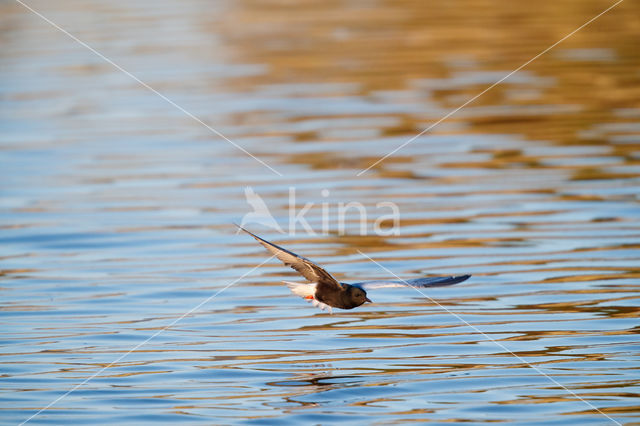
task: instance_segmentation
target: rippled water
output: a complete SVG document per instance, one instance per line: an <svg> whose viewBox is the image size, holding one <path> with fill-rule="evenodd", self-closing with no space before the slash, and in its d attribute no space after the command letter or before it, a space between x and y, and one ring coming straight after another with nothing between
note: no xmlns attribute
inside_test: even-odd
<svg viewBox="0 0 640 426"><path fill-rule="evenodd" d="M359 173L612 4L604 1L478 1L427 3L422 1L284 2L267 1L85 2L28 2L30 6L192 114L192 118L16 2L0 4L0 60L1 294L0 419L4 424L162 422L315 424L507 422L517 424L633 424L640 421L639 383L640 189L640 70L638 3L624 2L387 159ZM443 274L473 273L471 280L451 288L430 289L425 297L411 289L388 289L369 294L375 303L329 315L288 294L281 280L299 278L231 225L253 210L244 197L247 186L264 201L281 227L288 229L291 197L295 196L294 214L310 203L304 218L315 232L282 233L250 221L248 228L322 264L342 281ZM382 236L373 232L376 220L388 212L380 202L395 203L401 216L396 236L385 221ZM363 236L357 210L348 211L344 232L339 227L339 205L360 202L367 216ZM225 135L233 144L213 133L194 117ZM244 154L233 142L265 163Z"/></svg>

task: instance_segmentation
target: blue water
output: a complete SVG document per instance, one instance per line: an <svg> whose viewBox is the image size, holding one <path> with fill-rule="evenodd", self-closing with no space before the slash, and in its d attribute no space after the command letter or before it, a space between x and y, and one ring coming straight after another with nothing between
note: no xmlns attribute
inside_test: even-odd
<svg viewBox="0 0 640 426"><path fill-rule="evenodd" d="M536 4L464 2L454 7L410 1L261 3L188 1L178 2L28 2L30 6L183 108L177 108L16 2L1 5L0 96L0 424L168 423L237 424L396 424L400 423L631 424L638 422L640 242L640 132L636 85L640 56L636 47L638 5L624 2L571 39L380 163L373 163L610 5L598 1ZM328 315L290 294L282 280L303 280L232 225L244 220L251 231L316 261L342 281L406 278L434 274L474 274L471 279L454 287L425 290L391 288L369 293L374 303ZM246 187L261 200L282 232L250 214ZM389 205L397 206L399 223L376 221L391 213ZM293 230L291 219L308 206ZM349 202L361 206L339 213Z"/></svg>

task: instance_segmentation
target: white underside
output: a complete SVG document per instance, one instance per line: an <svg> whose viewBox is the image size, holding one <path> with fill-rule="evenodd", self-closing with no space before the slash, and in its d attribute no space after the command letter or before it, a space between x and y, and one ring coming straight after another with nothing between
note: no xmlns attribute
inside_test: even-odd
<svg viewBox="0 0 640 426"><path fill-rule="evenodd" d="M332 314L332 307L315 299L316 283L298 283L294 282L284 281L284 283L288 286L292 293L305 299L306 300L322 310L327 309L330 314Z"/></svg>

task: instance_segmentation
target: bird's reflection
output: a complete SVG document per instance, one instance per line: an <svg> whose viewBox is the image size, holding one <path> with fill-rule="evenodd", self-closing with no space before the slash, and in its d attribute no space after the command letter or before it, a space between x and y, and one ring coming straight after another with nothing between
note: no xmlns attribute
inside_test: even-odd
<svg viewBox="0 0 640 426"><path fill-rule="evenodd" d="M324 392L337 389L347 388L360 386L364 380L363 376L353 375L335 375L330 371L319 371L310 373L300 373L294 374L292 378L288 380L276 381L267 383L267 385L280 388L290 388L290 391L282 395L285 405L290 405L300 407L311 408L320 406L321 404L319 395ZM310 398L307 396L317 394L318 398Z"/></svg>

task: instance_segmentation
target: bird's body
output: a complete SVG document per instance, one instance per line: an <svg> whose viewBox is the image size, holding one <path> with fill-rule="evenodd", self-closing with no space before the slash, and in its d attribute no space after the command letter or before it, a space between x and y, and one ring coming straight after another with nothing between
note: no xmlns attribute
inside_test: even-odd
<svg viewBox="0 0 640 426"><path fill-rule="evenodd" d="M366 297L366 293L360 289L359 290L364 293L364 301L361 300L362 296L357 299L353 295L355 287L351 285L342 283L340 289L331 289L327 291L318 291L316 283L301 283L284 281L292 292L310 302L315 306L321 309L326 309L332 313L332 307L344 309L352 309L370 300Z"/></svg>
<svg viewBox="0 0 640 426"><path fill-rule="evenodd" d="M470 275L442 277L429 277L413 279L405 281L369 281L350 284L339 282L325 270L310 260L267 241L239 226L239 228L253 237L269 251L286 265L292 267L311 283L299 283L284 281L292 292L322 309L327 309L332 313L332 307L343 309L352 309L372 300L367 297L367 289L387 287L429 287L453 285L468 279Z"/></svg>

